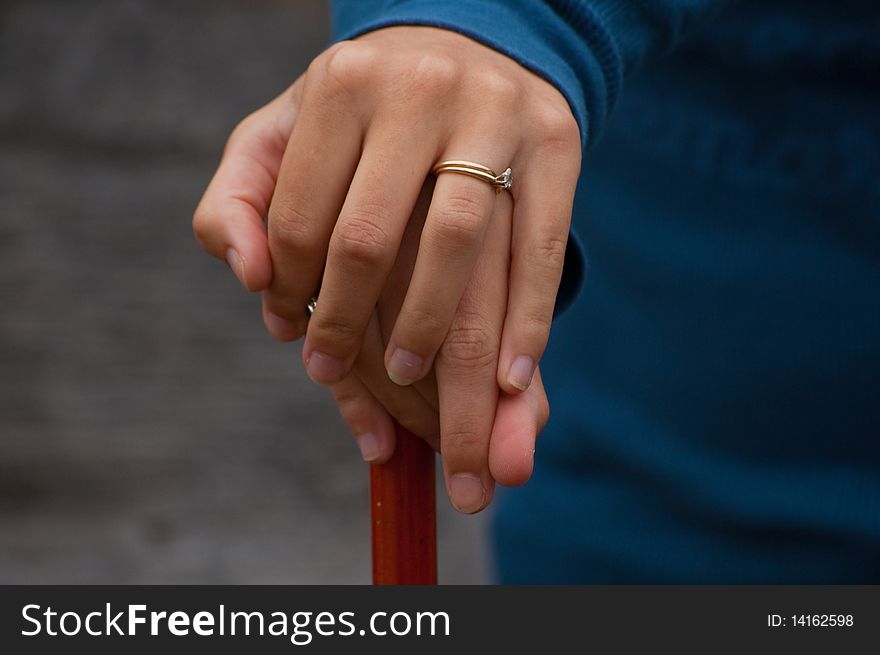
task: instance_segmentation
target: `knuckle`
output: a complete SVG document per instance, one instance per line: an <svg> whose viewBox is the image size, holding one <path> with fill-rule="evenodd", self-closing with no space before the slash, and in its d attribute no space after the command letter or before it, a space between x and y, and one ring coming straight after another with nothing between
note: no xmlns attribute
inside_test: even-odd
<svg viewBox="0 0 880 655"><path fill-rule="evenodd" d="M227 150L232 146L233 146L249 132L258 119L256 115L257 111L248 115L236 124L230 133L226 141L225 147Z"/></svg>
<svg viewBox="0 0 880 655"><path fill-rule="evenodd" d="M358 264L373 265L383 260L389 246L389 235L379 219L376 211L362 208L348 215L341 225L334 241L334 249L341 259Z"/></svg>
<svg viewBox="0 0 880 655"><path fill-rule="evenodd" d="M374 46L367 43L355 41L343 41L330 48L321 56L313 62L315 68L310 67L313 76L321 80L348 92L355 92L361 90L367 85L377 69L377 58L378 54Z"/></svg>
<svg viewBox="0 0 880 655"><path fill-rule="evenodd" d="M415 68L415 82L424 87L430 89L435 93L444 93L453 88L459 83L461 76L461 66L452 56L440 53L433 52L421 55Z"/></svg>
<svg viewBox="0 0 880 655"><path fill-rule="evenodd" d="M314 220L305 214L302 209L291 201L279 199L273 202L270 208L268 225L270 242L283 247L288 250L305 249L315 240Z"/></svg>
<svg viewBox="0 0 880 655"><path fill-rule="evenodd" d="M491 69L481 69L473 74L473 82L475 91L483 98L489 98L494 103L499 103L510 106L520 98L520 86L512 79L497 70Z"/></svg>
<svg viewBox="0 0 880 655"><path fill-rule="evenodd" d="M212 228L211 213L204 203L200 203L194 212L192 222L192 227L195 238L202 248L205 248L207 243L211 237L213 232Z"/></svg>
<svg viewBox="0 0 880 655"><path fill-rule="evenodd" d="M311 320L308 330L319 340L334 344L334 354L338 355L356 340L361 331L360 325L350 316L340 313L329 314L325 312L316 314Z"/></svg>
<svg viewBox="0 0 880 655"><path fill-rule="evenodd" d="M517 316L517 329L522 336L531 344L536 346L540 345L542 349L546 345L551 327L553 303L541 303L540 305L532 306L524 310L522 315Z"/></svg>
<svg viewBox="0 0 880 655"><path fill-rule="evenodd" d="M476 432L463 427L449 429L442 434L442 445L444 456L451 451L468 453L485 451L486 445L486 439ZM458 463L465 468L474 468L478 470L482 467L482 462L475 462L471 461L471 466L466 466L464 462Z"/></svg>
<svg viewBox="0 0 880 655"><path fill-rule="evenodd" d="M474 368L480 368L494 366L496 337L491 330L485 326L477 324L473 324L466 326L454 326L450 329L440 353L441 358L445 363L459 367Z"/></svg>
<svg viewBox="0 0 880 655"><path fill-rule="evenodd" d="M534 111L533 121L537 129L538 136L542 144L547 147L554 147L567 150L574 149L580 150L580 134L577 122L570 110L566 107L552 106L545 104L541 104Z"/></svg>
<svg viewBox="0 0 880 655"><path fill-rule="evenodd" d="M444 200L442 207L438 209L434 226L438 236L444 241L448 241L453 245L467 245L477 240L482 230L484 219L484 208L480 194L463 187Z"/></svg>
<svg viewBox="0 0 880 655"><path fill-rule="evenodd" d="M567 239L547 235L526 252L526 264L530 270L545 271L555 278L560 275L564 265Z"/></svg>
<svg viewBox="0 0 880 655"><path fill-rule="evenodd" d="M350 387L339 385L332 390L334 398L343 420L350 421L356 418L355 415L358 411L363 400L363 396Z"/></svg>
<svg viewBox="0 0 880 655"><path fill-rule="evenodd" d="M402 344L410 340L405 335L416 338L423 347L414 349L417 353L435 349L442 341L449 327L450 320L439 314L437 305L432 302L433 298L429 296L425 298L426 304L406 308L402 310L397 320L398 329L401 333L398 337ZM413 350L416 344L407 349ZM435 345L424 347L431 343Z"/></svg>

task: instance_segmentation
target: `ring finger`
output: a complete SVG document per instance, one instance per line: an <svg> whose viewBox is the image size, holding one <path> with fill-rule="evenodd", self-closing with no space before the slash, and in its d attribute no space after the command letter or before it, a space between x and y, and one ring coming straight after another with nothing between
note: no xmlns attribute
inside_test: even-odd
<svg viewBox="0 0 880 655"><path fill-rule="evenodd" d="M447 172L438 175L433 196L422 235L414 271L402 308L394 327L386 353L386 365L389 377L397 384L406 385L422 378L432 367L435 355L446 337L465 288L473 274L498 197L494 188L485 182L462 174ZM478 142L483 129L454 143L440 160L454 159L466 150L466 145ZM505 168L513 152L503 146L485 155L488 165ZM502 137L498 143L509 142Z"/></svg>
<svg viewBox="0 0 880 655"><path fill-rule="evenodd" d="M507 290L512 204L510 196L503 193L498 199L487 234L486 245L481 253L455 314L448 336L440 348L435 367L439 392L441 435L441 451L447 487L451 502L460 512L471 513L481 510L490 502L494 486L489 464L489 445L499 397L496 375L498 351L507 303Z"/></svg>

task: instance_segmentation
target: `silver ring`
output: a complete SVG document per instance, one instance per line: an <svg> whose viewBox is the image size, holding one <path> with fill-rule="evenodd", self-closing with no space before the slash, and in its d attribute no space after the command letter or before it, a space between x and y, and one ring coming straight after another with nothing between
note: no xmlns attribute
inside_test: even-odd
<svg viewBox="0 0 880 655"><path fill-rule="evenodd" d="M308 318L312 318L311 317L316 309L317 305L317 297L315 296L311 298L306 306L306 313Z"/></svg>

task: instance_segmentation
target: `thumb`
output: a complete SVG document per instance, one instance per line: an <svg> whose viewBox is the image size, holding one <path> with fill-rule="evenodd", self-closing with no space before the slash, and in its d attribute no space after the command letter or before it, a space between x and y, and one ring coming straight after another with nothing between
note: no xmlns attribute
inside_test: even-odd
<svg viewBox="0 0 880 655"><path fill-rule="evenodd" d="M302 77L286 92L246 118L234 129L227 142L222 159L193 216L193 230L197 241L206 252L220 259L226 260L243 285L250 291L261 291L271 283L272 271L264 222L275 186L282 158L294 124L301 95Z"/></svg>

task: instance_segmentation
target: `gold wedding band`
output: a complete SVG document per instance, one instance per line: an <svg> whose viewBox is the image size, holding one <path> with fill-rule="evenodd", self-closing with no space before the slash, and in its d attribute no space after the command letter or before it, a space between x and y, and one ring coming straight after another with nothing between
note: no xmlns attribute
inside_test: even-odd
<svg viewBox="0 0 880 655"><path fill-rule="evenodd" d="M436 176L441 173L448 172L456 173L470 176L483 181L487 183L495 189L496 193L500 193L502 189L510 189L512 182L512 172L509 167L502 174L497 174L489 168L485 166L471 162L456 160L449 160L438 163L431 171Z"/></svg>

